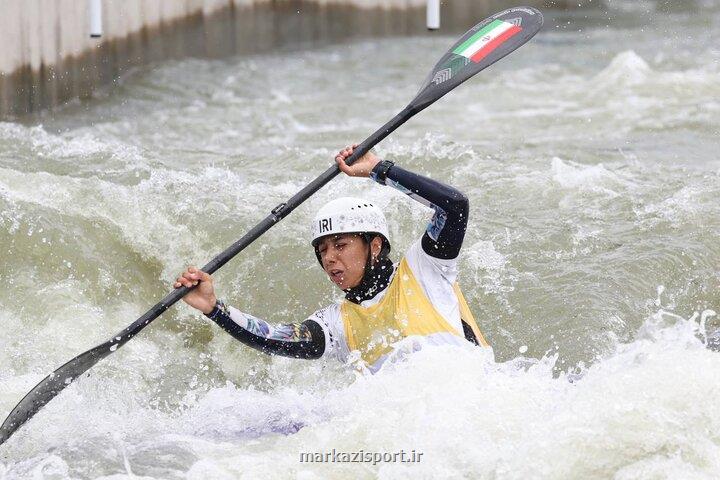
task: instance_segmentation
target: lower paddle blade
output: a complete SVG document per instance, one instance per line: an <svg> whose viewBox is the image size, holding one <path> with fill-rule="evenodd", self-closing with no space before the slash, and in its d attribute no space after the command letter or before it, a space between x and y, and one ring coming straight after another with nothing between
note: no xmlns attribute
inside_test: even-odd
<svg viewBox="0 0 720 480"><path fill-rule="evenodd" d="M8 416L0 428L0 445L6 441L9 437L46 404L75 379L79 375L83 373L109 354L114 348L110 342L106 342L84 353L68 362L46 377L23 398Z"/></svg>
<svg viewBox="0 0 720 480"><path fill-rule="evenodd" d="M527 42L540 30L543 24L543 17L539 10L531 7L514 7L496 14L482 21L468 31L438 62L423 84L418 94L410 105L420 111L469 78L501 59Z"/></svg>

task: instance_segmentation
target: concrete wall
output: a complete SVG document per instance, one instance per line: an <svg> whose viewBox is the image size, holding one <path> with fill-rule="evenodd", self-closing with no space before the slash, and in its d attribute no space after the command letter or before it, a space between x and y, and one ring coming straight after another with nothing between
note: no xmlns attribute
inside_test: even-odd
<svg viewBox="0 0 720 480"><path fill-rule="evenodd" d="M90 38L89 0L0 0L0 118L7 118L54 106L73 98L90 96L95 87L111 83L131 67L170 58L189 56L219 57L241 53L260 52L283 46L309 46L357 36L400 35L425 31L425 0L103 0L103 37L98 39ZM466 28L490 13L517 3L498 0L444 0L442 8L443 28ZM558 1L527 0L522 3L540 6L549 3L560 6Z"/></svg>

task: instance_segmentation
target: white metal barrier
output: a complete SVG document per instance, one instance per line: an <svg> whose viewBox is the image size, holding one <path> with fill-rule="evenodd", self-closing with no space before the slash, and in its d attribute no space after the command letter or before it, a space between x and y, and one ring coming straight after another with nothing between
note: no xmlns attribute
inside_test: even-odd
<svg viewBox="0 0 720 480"><path fill-rule="evenodd" d="M440 28L440 0L427 0L427 26L428 30L436 30Z"/></svg>
<svg viewBox="0 0 720 480"><path fill-rule="evenodd" d="M89 0L90 31L90 38L100 38L102 35L102 0Z"/></svg>

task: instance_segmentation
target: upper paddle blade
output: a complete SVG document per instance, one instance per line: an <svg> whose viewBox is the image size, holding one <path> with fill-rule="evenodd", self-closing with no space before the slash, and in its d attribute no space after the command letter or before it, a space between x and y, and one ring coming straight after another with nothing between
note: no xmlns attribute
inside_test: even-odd
<svg viewBox="0 0 720 480"><path fill-rule="evenodd" d="M516 7L505 10L482 21L472 28L440 59L426 79L417 95L410 105L419 111L423 109L472 76L504 57L530 40L543 26L543 17L539 10L531 7Z"/></svg>

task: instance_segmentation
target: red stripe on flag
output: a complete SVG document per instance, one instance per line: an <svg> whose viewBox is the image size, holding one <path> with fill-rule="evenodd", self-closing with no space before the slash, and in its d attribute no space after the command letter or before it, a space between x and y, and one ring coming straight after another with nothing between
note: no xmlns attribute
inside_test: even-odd
<svg viewBox="0 0 720 480"><path fill-rule="evenodd" d="M507 40L522 30L519 26L513 25L513 26L494 39L473 55L470 59L474 62L479 62L493 51L499 46Z"/></svg>

